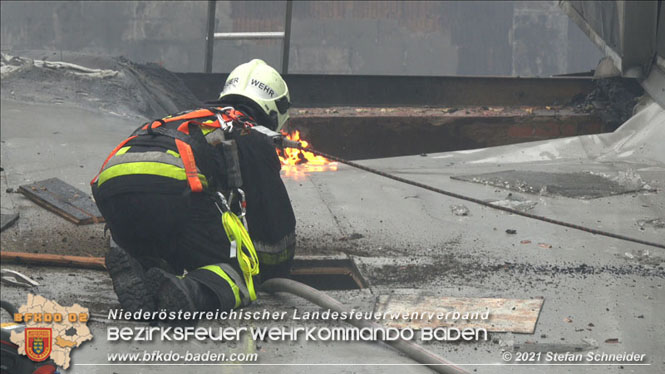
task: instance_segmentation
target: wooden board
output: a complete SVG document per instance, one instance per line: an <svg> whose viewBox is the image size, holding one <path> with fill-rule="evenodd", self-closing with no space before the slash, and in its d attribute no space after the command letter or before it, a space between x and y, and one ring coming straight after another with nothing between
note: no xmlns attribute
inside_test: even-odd
<svg viewBox="0 0 665 374"><path fill-rule="evenodd" d="M2 251L0 254L0 262L3 264L11 263L18 264L32 264L46 266L54 266L77 267L104 270L105 266L104 257L92 257L74 256L34 253L16 252Z"/></svg>
<svg viewBox="0 0 665 374"><path fill-rule="evenodd" d="M104 220L96 205L89 195L68 184L57 178L52 178L26 185L21 185L18 190L35 203L57 214L74 223L79 225L104 222Z"/></svg>
<svg viewBox="0 0 665 374"><path fill-rule="evenodd" d="M381 320L385 325L400 328L408 327L415 329L426 327L434 328L438 327L475 328L483 328L490 332L500 332L533 333L544 299L521 299L445 297L425 295L415 292L411 294L402 294L380 295L377 300L374 311L380 313L408 313L419 312L422 316L423 312L441 313L445 316L449 312L448 318L439 318L435 317L430 320L427 316L420 319L395 319L385 318ZM480 313L489 311L489 317L485 319L478 318L472 319L453 318L453 311L461 314L478 312Z"/></svg>

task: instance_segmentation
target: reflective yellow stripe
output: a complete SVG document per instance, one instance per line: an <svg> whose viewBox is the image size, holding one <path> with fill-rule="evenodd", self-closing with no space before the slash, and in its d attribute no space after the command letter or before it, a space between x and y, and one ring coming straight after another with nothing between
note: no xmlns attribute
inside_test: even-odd
<svg viewBox="0 0 665 374"><path fill-rule="evenodd" d="M240 292L238 287L231 279L219 266L215 265L210 265L199 268L200 269L208 270L225 279L232 289L235 297L235 307L233 308L238 308L241 304Z"/></svg>
<svg viewBox="0 0 665 374"><path fill-rule="evenodd" d="M257 252L261 264L272 265L278 265L294 257L295 248L288 248L279 253Z"/></svg>
<svg viewBox="0 0 665 374"><path fill-rule="evenodd" d="M217 129L217 128L212 127L208 126L206 126L205 125L200 127L202 132L204 136L213 131ZM207 121L203 123L206 124L204 123L208 122L212 123L214 121Z"/></svg>
<svg viewBox="0 0 665 374"><path fill-rule="evenodd" d="M131 147L132 146L124 146L126 147L122 147L114 156L121 155L125 154ZM166 150L166 154L167 153L173 156L173 157L180 158L180 155L176 152L172 150Z"/></svg>
<svg viewBox="0 0 665 374"><path fill-rule="evenodd" d="M99 175L98 186L100 186L106 181L119 176L147 174L150 175L154 175L172 178L183 181L188 179L184 169L174 165L167 164L156 162L131 162L115 165L108 168ZM199 177L204 187L207 187L207 180L205 176L199 173Z"/></svg>

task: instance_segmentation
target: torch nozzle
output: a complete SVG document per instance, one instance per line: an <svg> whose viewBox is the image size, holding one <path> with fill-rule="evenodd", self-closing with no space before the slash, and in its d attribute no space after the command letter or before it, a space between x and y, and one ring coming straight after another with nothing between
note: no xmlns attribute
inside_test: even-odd
<svg viewBox="0 0 665 374"><path fill-rule="evenodd" d="M288 139L284 134L275 131L270 129L263 126L255 126L251 128L254 131L264 135L271 139L276 147L283 148L290 148L303 149L301 142L296 141Z"/></svg>
<svg viewBox="0 0 665 374"><path fill-rule="evenodd" d="M300 149L304 148L301 142L292 140L285 137L283 137L281 143L282 141L282 147L287 148L293 148Z"/></svg>

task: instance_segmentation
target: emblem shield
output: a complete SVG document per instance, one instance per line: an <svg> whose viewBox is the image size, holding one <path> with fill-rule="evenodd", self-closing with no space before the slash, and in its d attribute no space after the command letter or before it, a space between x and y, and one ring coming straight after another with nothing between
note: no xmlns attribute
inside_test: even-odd
<svg viewBox="0 0 665 374"><path fill-rule="evenodd" d="M39 362L47 359L50 355L52 347L52 328L25 328L24 332L25 334L25 351L27 356L33 361Z"/></svg>

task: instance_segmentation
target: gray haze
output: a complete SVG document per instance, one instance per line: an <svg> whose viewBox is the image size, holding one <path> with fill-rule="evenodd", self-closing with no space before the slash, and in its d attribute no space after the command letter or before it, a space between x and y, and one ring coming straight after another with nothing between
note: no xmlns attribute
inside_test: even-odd
<svg viewBox="0 0 665 374"><path fill-rule="evenodd" d="M594 68L602 56L600 52L557 6L556 1L428 2L404 1L340 2L327 1L307 2L295 1L293 7L293 14L289 72L323 74L452 75L500 75L543 76L587 71ZM156 62L175 72L201 72L203 67L207 1L166 2L148 1L52 1L44 2L22 1L1 1L1 47L3 52L41 50L51 60L66 59L69 52L108 55L122 55L139 62ZM283 31L285 1L255 2L217 1L216 31ZM278 68L281 60L281 42L277 40L263 41L216 41L213 72L226 72L239 63L258 56Z"/></svg>

